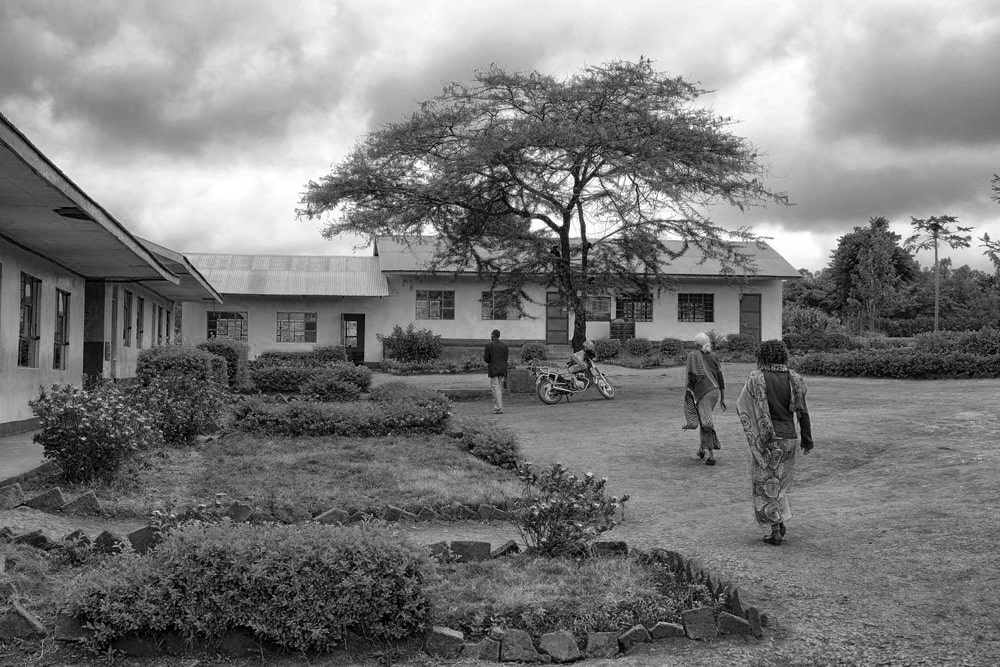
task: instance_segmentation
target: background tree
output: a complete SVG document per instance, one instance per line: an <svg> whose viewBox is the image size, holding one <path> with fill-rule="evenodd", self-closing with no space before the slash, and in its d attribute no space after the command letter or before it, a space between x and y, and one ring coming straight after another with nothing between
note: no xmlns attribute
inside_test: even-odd
<svg viewBox="0 0 1000 667"><path fill-rule="evenodd" d="M844 317L852 317L859 333L866 328L871 331L877 329L880 316L898 294L901 286L915 279L918 272L917 264L911 255L899 245L900 236L890 231L888 219L881 217L871 217L868 227L855 227L852 233L840 237L827 271L833 284L833 294Z"/></svg>
<svg viewBox="0 0 1000 667"><path fill-rule="evenodd" d="M768 190L761 181L767 170L756 147L728 130L733 121L693 104L705 92L689 82L654 71L649 59L636 62L618 61L585 69L564 81L537 72L509 73L495 66L475 74L473 83L448 83L440 95L421 104L408 120L389 124L365 136L348 157L318 182L308 182L299 214L335 213L323 232L328 238L344 233L409 237L430 233L438 237L432 269L474 269L498 288L526 300L525 284L542 276L549 287L556 287L575 316L572 344L578 349L586 337L587 295L617 290L659 290L670 284L663 268L678 254L669 252L664 238L682 239L682 253L692 247L721 263L727 273L753 268L741 242L758 240L745 228L729 232L709 220L707 208L721 202L741 209L770 202L787 204L786 195Z"/></svg>
<svg viewBox="0 0 1000 667"><path fill-rule="evenodd" d="M984 233L980 239L980 246L984 249L984 253L994 266L995 272L995 278L1000 279L1000 241L991 240L988 234ZM992 193L991 198L1000 205L1000 175L994 174L991 180L992 186Z"/></svg>
<svg viewBox="0 0 1000 667"><path fill-rule="evenodd" d="M972 227L966 227L958 226L956 216L933 216L927 219L918 219L911 216L911 222L914 232L906 241L904 246L917 252L921 250L934 249L935 296L934 315L934 331L939 331L940 289L939 252L939 246L942 242L952 248L969 247L971 242L971 235L963 233L972 231ZM948 226L953 224L957 225L953 230Z"/></svg>

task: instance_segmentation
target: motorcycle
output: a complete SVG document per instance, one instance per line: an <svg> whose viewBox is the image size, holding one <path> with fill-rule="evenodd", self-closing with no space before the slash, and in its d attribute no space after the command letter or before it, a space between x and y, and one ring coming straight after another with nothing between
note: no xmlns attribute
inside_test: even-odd
<svg viewBox="0 0 1000 667"><path fill-rule="evenodd" d="M581 393L593 385L602 396L607 399L614 399L616 388L612 380L601 371L596 365L592 365L589 373L578 373L571 377L567 377L567 372L554 368L538 366L534 368L536 391L538 398L547 405L553 405L560 402L564 398L568 399L571 395Z"/></svg>

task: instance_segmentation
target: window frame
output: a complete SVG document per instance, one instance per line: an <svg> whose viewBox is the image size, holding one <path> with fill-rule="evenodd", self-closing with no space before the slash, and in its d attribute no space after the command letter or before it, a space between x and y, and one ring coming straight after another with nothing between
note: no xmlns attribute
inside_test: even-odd
<svg viewBox="0 0 1000 667"><path fill-rule="evenodd" d="M132 346L132 331L133 293L127 289L123 289L123 297L122 302L123 315L122 319L123 323L122 340L123 347L127 348Z"/></svg>
<svg viewBox="0 0 1000 667"><path fill-rule="evenodd" d="M415 320L455 320L455 290L416 290L415 311Z"/></svg>
<svg viewBox="0 0 1000 667"><path fill-rule="evenodd" d="M677 318L678 322L703 323L714 323L714 293L678 293L678 303Z"/></svg>
<svg viewBox="0 0 1000 667"><path fill-rule="evenodd" d="M518 306L511 290L502 290L496 291L490 290L481 292L481 320L513 320L520 319L522 312Z"/></svg>
<svg viewBox="0 0 1000 667"><path fill-rule="evenodd" d="M654 322L654 308L652 296L645 295L634 293L624 293L616 296L615 303L615 319L623 319L635 322ZM638 310L637 306L641 306L641 311L637 317Z"/></svg>
<svg viewBox="0 0 1000 667"><path fill-rule="evenodd" d="M53 370L67 370L67 349L70 343L70 292L56 288L55 317L53 340Z"/></svg>
<svg viewBox="0 0 1000 667"><path fill-rule="evenodd" d="M208 311L206 315L206 339L216 338L233 340L248 343L249 325L248 311ZM225 335L219 335L219 321L225 322ZM233 323L238 323L239 334L232 336ZM168 331L167 340L169 344L170 311L167 311L167 325ZM233 317L219 317L223 315L231 316ZM213 314L215 318L213 327Z"/></svg>
<svg viewBox="0 0 1000 667"><path fill-rule="evenodd" d="M303 311L277 311L276 316L276 328L275 343L316 343L318 335L318 313ZM302 315L302 318L292 317Z"/></svg>
<svg viewBox="0 0 1000 667"><path fill-rule="evenodd" d="M584 299L585 319L588 322L610 322L612 309L611 306L611 296L603 295L589 295ZM603 304L599 310L593 307L598 303Z"/></svg>
<svg viewBox="0 0 1000 667"><path fill-rule="evenodd" d="M19 298L20 312L17 366L23 368L37 368L39 360L40 320L41 292L42 280L22 271L21 273Z"/></svg>

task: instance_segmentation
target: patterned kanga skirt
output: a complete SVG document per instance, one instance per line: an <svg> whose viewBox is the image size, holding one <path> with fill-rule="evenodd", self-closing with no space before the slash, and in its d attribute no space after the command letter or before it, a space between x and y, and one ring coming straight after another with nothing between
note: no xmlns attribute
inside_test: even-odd
<svg viewBox="0 0 1000 667"><path fill-rule="evenodd" d="M792 490L794 467L799 440L774 438L760 454L765 465L761 466L756 457L751 456L752 495L754 515L758 525L769 526L785 522L792 516L786 494Z"/></svg>

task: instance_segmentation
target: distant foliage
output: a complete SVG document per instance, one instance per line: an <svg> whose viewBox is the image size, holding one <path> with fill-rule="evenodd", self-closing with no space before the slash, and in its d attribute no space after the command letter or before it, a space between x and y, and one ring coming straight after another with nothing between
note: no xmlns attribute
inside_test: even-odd
<svg viewBox="0 0 1000 667"><path fill-rule="evenodd" d="M197 435L210 432L216 428L227 394L228 383L225 359L203 350L179 346L166 346L142 350L137 359L136 378L140 387L145 393L149 410L154 414L157 425L167 445L184 446L193 444Z"/></svg>
<svg viewBox="0 0 1000 667"><path fill-rule="evenodd" d="M547 348L545 344L540 342L529 342L522 345L519 355L521 362L527 362L539 360L545 360L547 357Z"/></svg>
<svg viewBox="0 0 1000 667"><path fill-rule="evenodd" d="M755 354L758 347L758 342L754 336L749 334L732 334L728 336L727 347L729 352L739 354Z"/></svg>
<svg viewBox="0 0 1000 667"><path fill-rule="evenodd" d="M926 379L949 378L989 378L1000 377L1000 355L987 356L960 352L925 352L908 349L886 349L857 351L838 353L814 353L792 358L790 363L795 369L807 374L854 377L876 377Z"/></svg>
<svg viewBox="0 0 1000 667"><path fill-rule="evenodd" d="M652 344L647 338L632 338L625 340L624 345L625 349L631 356L643 356L649 353L652 349Z"/></svg>
<svg viewBox="0 0 1000 667"><path fill-rule="evenodd" d="M681 354L683 347L683 341L679 339L670 337L666 337L661 340L660 345L660 351L664 354L670 356L675 356Z"/></svg>
<svg viewBox="0 0 1000 667"><path fill-rule="evenodd" d="M829 332L815 332L809 335L787 334L781 337L789 351L808 352L843 351L855 349L860 346L855 339L845 333Z"/></svg>
<svg viewBox="0 0 1000 667"><path fill-rule="evenodd" d="M402 638L422 631L429 619L430 606L423 591L433 569L427 557L384 529L367 525L335 527L308 524L296 526L233 524L228 522L215 524L191 523L170 532L156 549L141 558L133 553L115 556L101 566L87 571L71 583L65 605L67 612L94 629L91 647L101 650L114 640L132 633L175 631L188 640L215 641L227 631L250 628L257 637L293 651L328 651L342 646L349 632L377 641Z"/></svg>
<svg viewBox="0 0 1000 667"><path fill-rule="evenodd" d="M111 480L143 450L152 448L162 443L161 436L153 418L141 406L137 408L134 393L110 382L104 382L87 389L71 385L55 385L48 389L42 389L40 395L28 403L39 420L39 432L34 435L34 441L42 445L45 458L58 464L65 479L71 482L86 483L97 480Z"/></svg>
<svg viewBox="0 0 1000 667"><path fill-rule="evenodd" d="M385 357L403 362L426 362L439 358L442 351L441 336L426 329L416 329L411 322L405 330L397 324L389 335L377 335L378 340L383 343Z"/></svg>
<svg viewBox="0 0 1000 667"><path fill-rule="evenodd" d="M614 357L620 353L622 349L622 342L618 339L610 338L608 339L599 339L594 341L596 357L599 360L605 360Z"/></svg>
<svg viewBox="0 0 1000 667"><path fill-rule="evenodd" d="M492 420L470 418L461 421L455 428L456 433L460 434L459 439L462 446L474 456L500 468L512 470L517 468L519 451L519 445L516 433Z"/></svg>
<svg viewBox="0 0 1000 667"><path fill-rule="evenodd" d="M985 328L978 331L972 331L952 332L948 331L935 333L931 332L918 334L914 339L915 348L922 352L959 352L982 355L993 355L1000 354L1000 331L992 328Z"/></svg>

